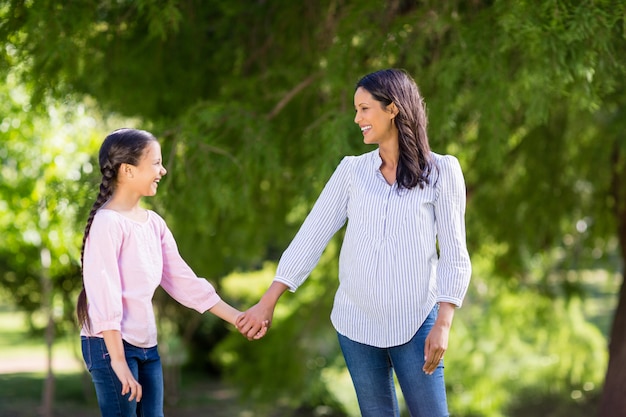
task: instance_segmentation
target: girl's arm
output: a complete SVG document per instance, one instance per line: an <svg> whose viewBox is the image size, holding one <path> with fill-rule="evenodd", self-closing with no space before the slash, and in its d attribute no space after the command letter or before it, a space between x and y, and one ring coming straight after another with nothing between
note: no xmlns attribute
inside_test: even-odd
<svg viewBox="0 0 626 417"><path fill-rule="evenodd" d="M134 399L138 402L142 399L142 386L137 382L129 368L125 358L124 348L120 331L114 330L106 330L102 332L105 344L109 354L112 368L122 385L121 395L125 395L130 392L129 401Z"/></svg>
<svg viewBox="0 0 626 417"><path fill-rule="evenodd" d="M236 326L236 322L239 315L242 314L241 312L222 300L221 299L218 303L208 310L210 312L216 316Z"/></svg>
<svg viewBox="0 0 626 417"><path fill-rule="evenodd" d="M226 321L237 327L238 327L237 323L240 319L243 313L222 300L220 300L216 305L209 309L209 312ZM268 329L268 325L269 321L265 320L260 323L260 325L252 335L250 339L259 339L263 337Z"/></svg>

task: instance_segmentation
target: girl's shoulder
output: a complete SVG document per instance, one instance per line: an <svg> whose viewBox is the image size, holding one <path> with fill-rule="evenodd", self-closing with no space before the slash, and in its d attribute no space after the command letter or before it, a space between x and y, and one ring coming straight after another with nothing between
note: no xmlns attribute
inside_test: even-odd
<svg viewBox="0 0 626 417"><path fill-rule="evenodd" d="M128 229L128 227L124 217L114 210L100 208L94 215L90 228L90 236L105 234L111 236L121 236L125 234Z"/></svg>
<svg viewBox="0 0 626 417"><path fill-rule="evenodd" d="M165 220L156 212L146 208L146 219L143 221L135 220L124 215L115 210L105 208L101 208L95 214L93 222L109 226L109 227L117 225L124 227L127 225L134 224L144 225L155 224L161 226L165 225Z"/></svg>
<svg viewBox="0 0 626 417"><path fill-rule="evenodd" d="M148 223L151 223L156 224L160 227L164 228L167 227L166 223L163 217L155 211L148 209L147 208L148 216Z"/></svg>
<svg viewBox="0 0 626 417"><path fill-rule="evenodd" d="M95 214L93 222L96 223L106 224L110 225L115 224L120 224L124 221L124 217L121 214L114 210L103 208L99 208Z"/></svg>

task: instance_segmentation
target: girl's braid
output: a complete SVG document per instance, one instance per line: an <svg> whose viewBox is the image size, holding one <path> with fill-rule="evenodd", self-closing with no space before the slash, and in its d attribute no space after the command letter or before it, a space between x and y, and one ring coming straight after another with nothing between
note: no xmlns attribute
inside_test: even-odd
<svg viewBox="0 0 626 417"><path fill-rule="evenodd" d="M90 231L92 223L96 213L108 200L111 197L115 183L115 177L116 173L109 160L102 168L102 179L99 189L99 193L90 211L86 225L83 238L81 252L81 271L83 267L84 252L86 241ZM83 325L90 326L88 315L86 293L83 280L83 287L78 298L77 313L79 324Z"/></svg>

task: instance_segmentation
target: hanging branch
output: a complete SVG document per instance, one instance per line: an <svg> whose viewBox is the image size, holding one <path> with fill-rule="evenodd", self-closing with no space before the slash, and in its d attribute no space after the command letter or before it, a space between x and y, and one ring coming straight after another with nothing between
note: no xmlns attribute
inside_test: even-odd
<svg viewBox="0 0 626 417"><path fill-rule="evenodd" d="M297 94L313 83L314 80L320 76L320 73L316 73L311 75L297 85L284 96L276 105L272 110L266 117L269 120L273 119Z"/></svg>

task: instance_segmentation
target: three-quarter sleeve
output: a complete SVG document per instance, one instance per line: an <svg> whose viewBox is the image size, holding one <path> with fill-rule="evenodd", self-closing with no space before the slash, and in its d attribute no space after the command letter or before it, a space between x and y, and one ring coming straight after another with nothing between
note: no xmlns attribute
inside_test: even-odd
<svg viewBox="0 0 626 417"><path fill-rule="evenodd" d="M468 287L471 275L471 263L466 244L465 218L466 198L466 191L463 173L457 158L449 155L439 158L439 174L436 185L438 195L435 204L435 220L440 253L439 262L437 268L437 287L438 291L437 302L449 302L460 307Z"/></svg>
<svg viewBox="0 0 626 417"><path fill-rule="evenodd" d="M274 280L286 284L293 293L306 279L317 264L323 252L333 235L345 224L347 217L347 210L350 182L350 157L344 157L325 186L313 207L294 238L281 257L279 262Z"/></svg>
<svg viewBox="0 0 626 417"><path fill-rule="evenodd" d="M163 264L163 271L161 283L162 288L178 302L187 307L203 313L217 304L221 299L214 288L206 279L198 277L191 268L184 260L179 253L174 237L168 227L162 222L161 240L162 244Z"/></svg>
<svg viewBox="0 0 626 417"><path fill-rule="evenodd" d="M83 262L83 277L88 303L88 312L91 323L90 331L95 334L108 330L120 330L123 316L122 287L122 281L118 265L118 259L123 238L122 227L119 223L108 221L108 217L100 216L94 216L89 235L86 241Z"/></svg>

